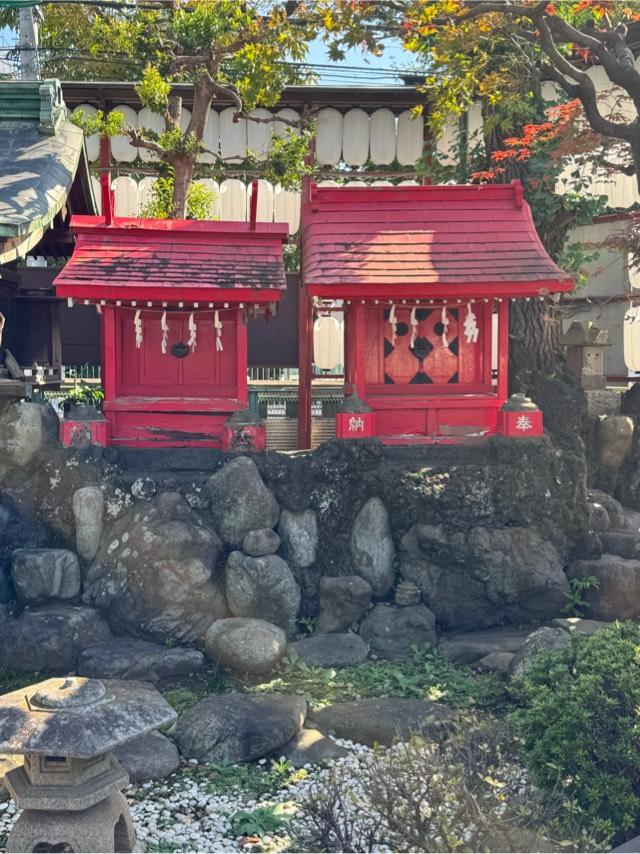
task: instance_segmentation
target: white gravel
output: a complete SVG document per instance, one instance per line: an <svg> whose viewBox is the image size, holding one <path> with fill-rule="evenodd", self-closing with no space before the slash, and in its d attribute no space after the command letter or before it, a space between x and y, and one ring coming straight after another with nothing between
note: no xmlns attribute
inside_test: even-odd
<svg viewBox="0 0 640 854"><path fill-rule="evenodd" d="M223 852L254 851L277 852L291 850L292 841L286 830L279 835L265 836L259 844L248 843L242 838L235 838L231 826L231 817L238 811L279 804L290 805L293 813L298 800L327 772L325 768L308 766L304 770L305 776L284 787L265 794L258 798L238 789L230 789L223 794L212 793L205 778L194 779L192 771L206 770L206 766L199 767L192 761L166 780L128 787L124 792L129 802L139 845L138 850L170 852ZM370 748L342 740L335 741L350 750L350 754L332 764L342 766L352 779L357 779L359 760L370 753ZM0 838L2 842L20 813L11 801L0 802ZM261 759L261 765L268 767L268 763Z"/></svg>

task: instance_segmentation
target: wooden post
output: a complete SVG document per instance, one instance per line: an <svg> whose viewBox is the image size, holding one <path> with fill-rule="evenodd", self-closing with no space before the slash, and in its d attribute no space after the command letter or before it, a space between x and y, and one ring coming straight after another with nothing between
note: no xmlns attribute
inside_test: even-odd
<svg viewBox="0 0 640 854"><path fill-rule="evenodd" d="M498 305L498 340L497 344L498 348L497 373L497 393L498 399L502 402L506 400L508 396L508 361L509 339L509 300L505 297Z"/></svg>
<svg viewBox="0 0 640 854"><path fill-rule="evenodd" d="M301 276L299 287L298 298L298 334L299 338L298 347L299 378L298 389L298 449L310 449L311 440L312 369L313 306Z"/></svg>
<svg viewBox="0 0 640 854"><path fill-rule="evenodd" d="M112 400L117 396L116 373L119 366L116 350L116 309L112 305L103 307L102 322L102 379L105 402Z"/></svg>
<svg viewBox="0 0 640 854"><path fill-rule="evenodd" d="M60 321L60 302L56 301L50 302L51 330L51 363L53 368L60 369L62 364L61 324Z"/></svg>

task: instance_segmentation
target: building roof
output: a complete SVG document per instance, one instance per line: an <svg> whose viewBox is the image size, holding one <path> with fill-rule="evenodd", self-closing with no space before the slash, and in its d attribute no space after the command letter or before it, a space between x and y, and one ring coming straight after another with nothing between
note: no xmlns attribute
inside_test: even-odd
<svg viewBox="0 0 640 854"><path fill-rule="evenodd" d="M538 238L528 205L524 202L520 182L505 185L358 187L318 187L313 184L303 202L302 221L303 278L312 295L342 298L369 296L390 298L516 296L535 296L572 289L574 281L551 260Z"/></svg>
<svg viewBox="0 0 640 854"><path fill-rule="evenodd" d="M84 149L83 132L67 120L60 84L55 80L42 81L0 81L0 263L6 263L26 255L38 242L66 203L74 185L82 184L81 193L75 188L76 201L80 210L92 214L95 210Z"/></svg>
<svg viewBox="0 0 640 854"><path fill-rule="evenodd" d="M286 286L282 247L288 232L286 224L248 223L217 221L159 220L114 217L111 225L107 225L104 217L77 216L72 219L72 229L77 238L74 254L54 283L58 296L91 300L183 301L214 300L263 302L277 300Z"/></svg>

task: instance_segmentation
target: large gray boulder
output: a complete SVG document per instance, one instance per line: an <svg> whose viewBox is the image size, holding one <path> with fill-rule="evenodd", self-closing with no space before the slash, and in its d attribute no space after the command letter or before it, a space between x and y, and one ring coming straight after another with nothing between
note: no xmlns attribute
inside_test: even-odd
<svg viewBox="0 0 640 854"><path fill-rule="evenodd" d="M179 753L174 743L159 732L152 732L116 748L113 752L116 758L129 774L130 783L138 784L151 780L161 780L178 770L180 763Z"/></svg>
<svg viewBox="0 0 640 854"><path fill-rule="evenodd" d="M543 653L565 649L571 644L570 634L562 628L543 626L533 631L526 639L511 661L509 667L509 675L513 678L520 678L525 674L533 659Z"/></svg>
<svg viewBox="0 0 640 854"><path fill-rule="evenodd" d="M292 658L298 659L308 666L325 668L356 666L368 659L369 649L368 644L359 636L351 632L341 633L317 634L289 644L287 651Z"/></svg>
<svg viewBox="0 0 640 854"><path fill-rule="evenodd" d="M394 584L394 562L395 552L387 508L379 497L371 497L359 512L355 520L350 541L351 558L355 572L371 584L375 596L384 596Z"/></svg>
<svg viewBox="0 0 640 854"><path fill-rule="evenodd" d="M62 549L17 549L12 556L11 576L18 600L23 604L38 605L54 602L73 602L79 598L81 586L81 578L78 558L73 552Z"/></svg>
<svg viewBox="0 0 640 854"><path fill-rule="evenodd" d="M259 619L235 617L216 621L210 627L205 637L205 649L208 656L215 661L230 669L241 673L254 674L269 673L285 654L286 646L286 635L280 627Z"/></svg>
<svg viewBox="0 0 640 854"><path fill-rule="evenodd" d="M102 610L118 631L161 642L168 640L187 643L203 639L211 622L228 614L222 585L213 577L217 556L222 545L219 538L188 505L180 494L168 492L160 494L145 504L135 506L112 524L88 573L85 600Z"/></svg>
<svg viewBox="0 0 640 854"><path fill-rule="evenodd" d="M83 559L88 561L94 558L99 548L104 528L104 509L105 503L103 491L97 486L87 486L79 489L73 494L72 505L75 523L76 545L77 552Z"/></svg>
<svg viewBox="0 0 640 854"><path fill-rule="evenodd" d="M434 614L424 605L400 607L381 604L374 607L361 623L360 635L369 645L372 654L381 658L392 660L401 659L409 654L413 646L419 647L432 646L437 643L437 637Z"/></svg>
<svg viewBox="0 0 640 854"><path fill-rule="evenodd" d="M236 693L208 697L182 714L177 722L173 735L183 756L203 762L222 763L233 763L246 762L264 757L288 743L301 729L306 716L306 702L302 697L278 694L257 695Z"/></svg>
<svg viewBox="0 0 640 854"><path fill-rule="evenodd" d="M607 513L609 521L609 526L611 530L623 530L627 529L627 520L625 510L621 503L609 494L600 490L590 490L588 497L590 502L594 502L604 507Z"/></svg>
<svg viewBox="0 0 640 854"><path fill-rule="evenodd" d="M593 620L606 621L636 619L640 617L640 560L623 558L616 555L604 554L599 558L576 561L567 567L567 573L570 578L579 579L592 576L598 580L599 586L584 591L582 595L587 605L587 616Z"/></svg>
<svg viewBox="0 0 640 854"><path fill-rule="evenodd" d="M80 653L78 664L78 673L83 677L129 679L156 682L162 679L188 675L204 669L204 655L198 650L178 646L171 647L131 638L115 638L106 642L88 647Z"/></svg>
<svg viewBox="0 0 640 854"><path fill-rule="evenodd" d="M277 524L280 512L279 506L274 496L264 483L254 461L247 456L240 456L229 461L208 480L208 487L211 498L211 511L216 529L225 543L239 548L248 532L262 528L273 528Z"/></svg>
<svg viewBox="0 0 640 854"><path fill-rule="evenodd" d="M298 512L282 509L278 529L282 544L283 553L288 562L297 568L304 569L309 567L315 562L318 539L317 521L315 511L309 510Z"/></svg>
<svg viewBox="0 0 640 854"><path fill-rule="evenodd" d="M449 532L440 525L417 524L410 529L402 540L401 574L420 588L423 599L435 614L439 624L444 630L461 631L486 628L503 623L526 623L549 619L562 612L570 586L563 570L563 562L555 546L530 527L494 528L477 527L462 531Z"/></svg>
<svg viewBox="0 0 640 854"><path fill-rule="evenodd" d="M85 648L110 639L109 627L96 610L91 608L66 605L57 605L25 610L19 618L0 621L0 668L21 672L43 671L63 675L76 668L79 655Z"/></svg>
<svg viewBox="0 0 640 854"><path fill-rule="evenodd" d="M414 734L422 735L431 740L444 740L454 713L442 704L419 699L389 698L364 698L359 700L349 701L326 706L310 713L308 725L328 734L372 747L378 744L388 746L399 740L406 740Z"/></svg>
<svg viewBox="0 0 640 854"><path fill-rule="evenodd" d="M319 598L320 610L317 620L316 629L319 633L336 632L343 632L359 622L370 606L373 593L372 588L368 581L356 575L328 577L321 578L319 585Z"/></svg>
<svg viewBox="0 0 640 854"><path fill-rule="evenodd" d="M31 462L41 449L46 436L42 413L43 407L39 404L23 401L19 401L8 406L0 416L0 468L12 466L17 467L25 467Z"/></svg>
<svg viewBox="0 0 640 854"><path fill-rule="evenodd" d="M268 555L257 558L250 557L239 551L234 551L229 555L225 570L225 588L229 609L234 616L262 619L281 627L290 635L293 631L300 604L300 589L287 563L277 555Z"/></svg>

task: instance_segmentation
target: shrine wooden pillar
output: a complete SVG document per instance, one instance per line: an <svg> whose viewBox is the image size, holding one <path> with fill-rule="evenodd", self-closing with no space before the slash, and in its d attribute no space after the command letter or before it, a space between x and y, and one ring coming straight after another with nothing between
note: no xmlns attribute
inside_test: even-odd
<svg viewBox="0 0 640 854"><path fill-rule="evenodd" d="M501 400L506 400L508 396L508 361L509 339L509 299L503 299L498 304L497 369L497 397Z"/></svg>
<svg viewBox="0 0 640 854"><path fill-rule="evenodd" d="M311 416L312 392L313 306L306 287L301 278L299 287L298 304L298 341L299 363L298 398L298 449L308 449L311 445Z"/></svg>
<svg viewBox="0 0 640 854"><path fill-rule="evenodd" d="M365 395L365 363L366 341L365 306L360 302L353 301L348 307L345 318L345 393L348 397L356 393L362 400Z"/></svg>

